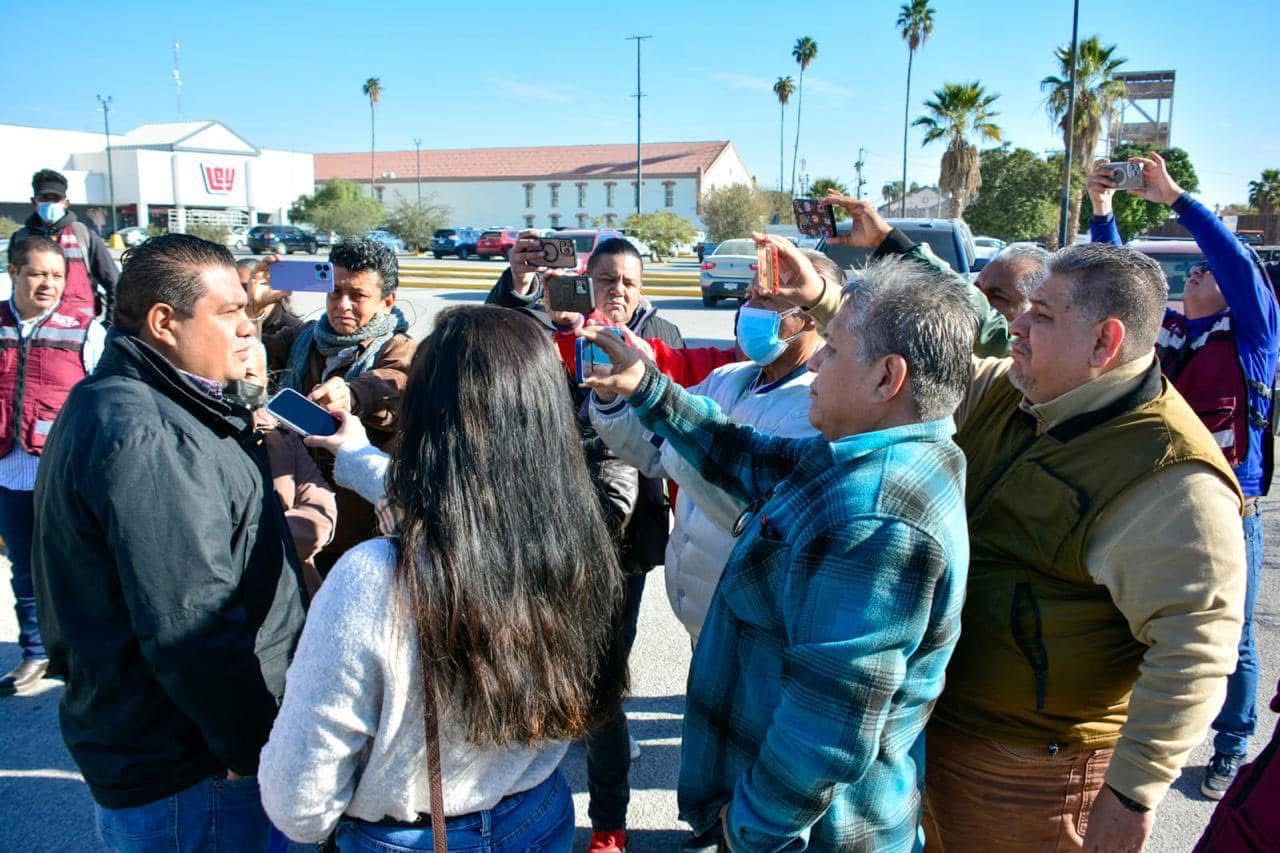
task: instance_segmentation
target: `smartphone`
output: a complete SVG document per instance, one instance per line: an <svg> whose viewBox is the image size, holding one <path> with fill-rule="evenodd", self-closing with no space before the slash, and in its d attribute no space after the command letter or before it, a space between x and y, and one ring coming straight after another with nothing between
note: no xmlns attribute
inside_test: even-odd
<svg viewBox="0 0 1280 853"><path fill-rule="evenodd" d="M300 292L298 291L329 293L334 290L334 278L333 265L328 262L293 260L281 260L269 265L270 287L274 290L288 292Z"/></svg>
<svg viewBox="0 0 1280 853"><path fill-rule="evenodd" d="M554 268L573 268L577 267L576 247L573 239L553 238L541 238L542 266Z"/></svg>
<svg viewBox="0 0 1280 853"><path fill-rule="evenodd" d="M581 384L587 378L594 375L607 374L613 365L606 351L597 345L583 338L578 338L575 342L575 370L577 382ZM622 338L622 334L618 329L610 327L606 330Z"/></svg>
<svg viewBox="0 0 1280 853"><path fill-rule="evenodd" d="M339 425L337 419L322 407L291 388L287 388L280 391L268 401L266 409L288 428L304 436L327 436L335 433Z"/></svg>
<svg viewBox="0 0 1280 853"><path fill-rule="evenodd" d="M1114 184L1116 189L1140 189L1145 187L1142 165L1138 163L1120 162L1106 163L1104 167Z"/></svg>
<svg viewBox="0 0 1280 853"><path fill-rule="evenodd" d="M806 198L793 199L793 210L795 222L799 231L803 234L810 237L834 237L837 233L835 211L833 206L819 204L818 199Z"/></svg>
<svg viewBox="0 0 1280 853"><path fill-rule="evenodd" d="M548 276L544 278L546 293L547 306L550 310L560 312L573 312L584 315L592 313L595 309L594 291L591 280L588 276Z"/></svg>
<svg viewBox="0 0 1280 853"><path fill-rule="evenodd" d="M770 243L757 245L758 261L758 268L761 286L767 293L777 293L779 284L778 271L778 248Z"/></svg>

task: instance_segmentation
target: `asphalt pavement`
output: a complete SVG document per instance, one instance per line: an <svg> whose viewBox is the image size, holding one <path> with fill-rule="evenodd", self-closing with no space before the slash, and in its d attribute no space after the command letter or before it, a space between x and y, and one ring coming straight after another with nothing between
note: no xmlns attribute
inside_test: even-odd
<svg viewBox="0 0 1280 853"><path fill-rule="evenodd" d="M688 635L670 612L659 567L649 577L642 605L637 642L632 654L632 697L627 706L633 734L642 751L632 768L631 851L674 850L686 829L678 819L675 799L685 684L690 654ZM93 851L101 849L94 833L91 798L63 744L58 730L57 705L63 689L58 682L44 681L33 695L0 699L0 851ZM1262 672L1259 684L1259 727L1250 754L1262 749L1276 724L1276 715L1267 709L1280 672L1280 514L1280 498L1263 500L1263 518L1268 555L1255 618ZM1192 755L1183 774L1157 811L1155 828L1148 851L1188 851L1205 826L1215 804L1199 795L1199 783L1211 751L1207 740ZM691 342L725 342L731 337L732 305L705 310L697 300L656 298L655 302L662 314L678 324ZM400 299L412 315L414 335L429 331L431 317L445 306L481 300L484 294L464 291L405 290ZM585 757L580 746L574 746L563 764L572 786L579 830L577 848L584 849L588 833ZM17 631L8 584L0 586L0 672L18 661ZM303 316L319 311L323 304L317 296L299 298L294 308ZM0 574L7 572L7 560L0 560Z"/></svg>

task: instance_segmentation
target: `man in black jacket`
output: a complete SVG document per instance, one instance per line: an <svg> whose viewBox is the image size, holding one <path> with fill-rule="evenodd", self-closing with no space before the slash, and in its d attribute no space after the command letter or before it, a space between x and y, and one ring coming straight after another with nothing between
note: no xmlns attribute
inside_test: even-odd
<svg viewBox="0 0 1280 853"><path fill-rule="evenodd" d="M646 574L664 559L669 528L668 503L661 480L643 477L612 455L591 428L585 406L579 411L584 427L584 447L590 461L603 454L610 458L610 469L627 469L637 478L638 492L630 518L624 520L619 559L627 579L622 642L628 654L634 642ZM643 297L643 262L635 247L623 238L606 239L594 248L586 271L592 281L598 320L625 326L642 339L659 339L674 349L685 347L679 327L658 316L655 308ZM594 830L588 853L624 853L626 840L626 814L630 796L629 777L632 748L625 714L619 711L616 717L586 739L589 794L589 816ZM523 232L511 251L510 264L488 296L485 302L527 311L554 332L568 332L584 321L581 316L549 311L543 300L542 275L548 271L537 263L543 257L537 231ZM578 391L574 398L583 403L585 397Z"/></svg>
<svg viewBox="0 0 1280 853"><path fill-rule="evenodd" d="M63 737L96 799L99 832L112 850L213 849L215 826L217 849L264 850L272 834L253 778L284 690L284 677L304 621L299 566L282 511L273 493L264 450L252 429L250 414L222 400L223 385L242 378L254 337L233 259L224 247L186 235L166 235L130 250L119 284L114 331L95 372L73 389L47 441L36 485L36 521L33 550L37 603L52 670L67 677L60 718Z"/></svg>

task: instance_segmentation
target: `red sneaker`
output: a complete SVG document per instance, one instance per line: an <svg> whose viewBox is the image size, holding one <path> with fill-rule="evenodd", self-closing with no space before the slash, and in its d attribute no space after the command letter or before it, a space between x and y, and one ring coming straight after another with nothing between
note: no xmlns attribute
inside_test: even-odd
<svg viewBox="0 0 1280 853"><path fill-rule="evenodd" d="M626 830L614 830L593 832L587 853L626 853Z"/></svg>

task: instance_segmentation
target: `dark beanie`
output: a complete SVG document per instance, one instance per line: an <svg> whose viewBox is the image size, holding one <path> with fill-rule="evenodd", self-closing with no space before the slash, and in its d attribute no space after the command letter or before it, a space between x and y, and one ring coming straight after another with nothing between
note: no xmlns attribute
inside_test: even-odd
<svg viewBox="0 0 1280 853"><path fill-rule="evenodd" d="M33 195L38 197L43 194L56 192L65 198L68 185L67 179L60 173L50 169L43 169L36 172L32 178Z"/></svg>

